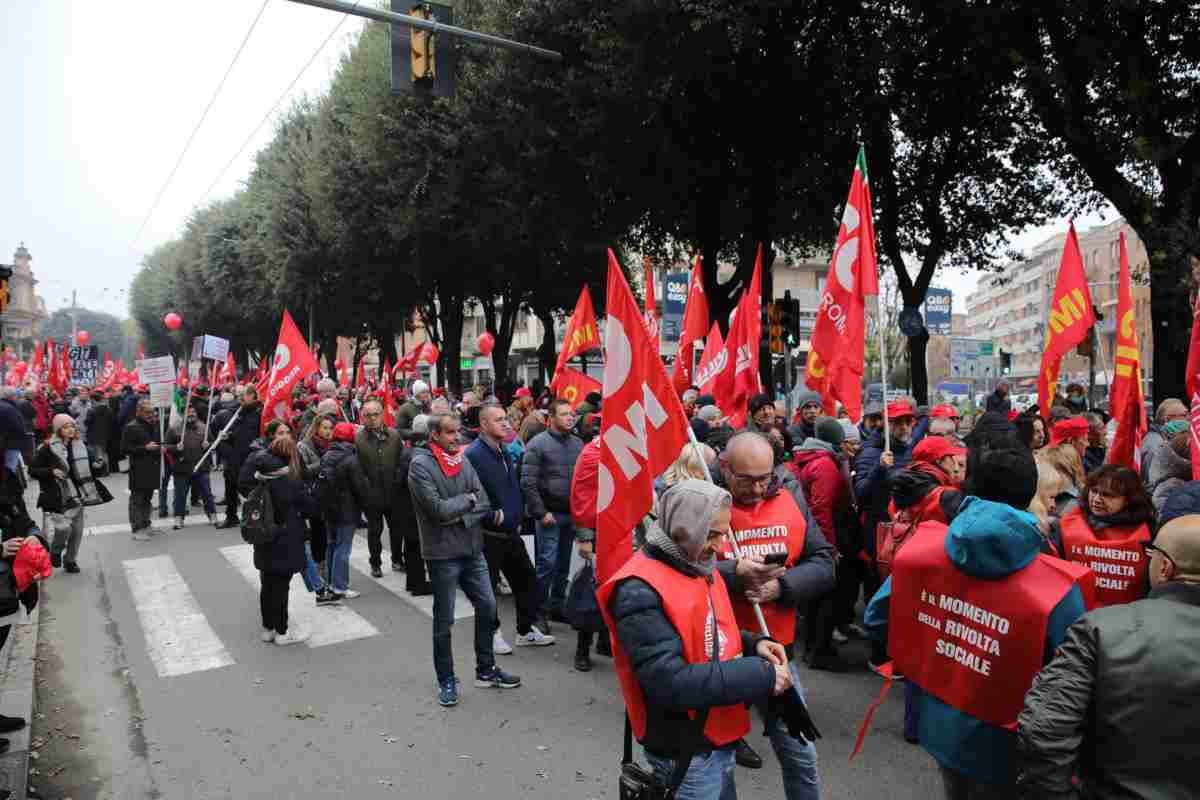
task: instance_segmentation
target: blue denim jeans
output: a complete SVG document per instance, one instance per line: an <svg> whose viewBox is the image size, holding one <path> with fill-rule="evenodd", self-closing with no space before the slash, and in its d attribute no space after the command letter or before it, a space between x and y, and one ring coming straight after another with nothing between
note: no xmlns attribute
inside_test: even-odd
<svg viewBox="0 0 1200 800"><path fill-rule="evenodd" d="M326 528L332 538L327 547L327 555L328 583L334 592L343 593L349 588L349 562L356 529L354 523L345 524L340 523Z"/></svg>
<svg viewBox="0 0 1200 800"><path fill-rule="evenodd" d="M324 582L315 562L312 556L311 543L306 541L304 545L306 564L301 574L307 591L312 592L320 592L324 587Z"/></svg>
<svg viewBox="0 0 1200 800"><path fill-rule="evenodd" d="M215 515L216 509L211 487L210 474L206 471L185 475L174 475L174 495L173 499L174 513L176 517L185 517L188 509L188 500L191 488L193 484L202 499L206 515Z"/></svg>
<svg viewBox="0 0 1200 800"><path fill-rule="evenodd" d="M553 512L556 524L552 526L543 525L540 519L535 522L537 598L539 615L544 615L553 610L561 611L565 596L575 535L575 527L570 513Z"/></svg>
<svg viewBox="0 0 1200 800"><path fill-rule="evenodd" d="M439 684L455 675L452 650L451 629L454 622L454 610L456 591L460 587L474 607L475 617L474 637L477 673L485 672L495 666L493 639L496 605L485 556L480 555L449 559L429 560L428 565L433 593L433 650L435 670Z"/></svg>
<svg viewBox="0 0 1200 800"><path fill-rule="evenodd" d="M734 781L735 763L735 750L715 750L710 753L693 757L676 796L676 800L736 800L737 795ZM669 784L675 765L675 760L660 758L646 751L645 756L647 762L664 785Z"/></svg>
<svg viewBox="0 0 1200 800"><path fill-rule="evenodd" d="M820 800L820 783L817 752L814 743L793 738L779 720L773 718L767 726L767 734L770 739L781 767L785 800ZM798 687L796 688L804 698L804 691Z"/></svg>

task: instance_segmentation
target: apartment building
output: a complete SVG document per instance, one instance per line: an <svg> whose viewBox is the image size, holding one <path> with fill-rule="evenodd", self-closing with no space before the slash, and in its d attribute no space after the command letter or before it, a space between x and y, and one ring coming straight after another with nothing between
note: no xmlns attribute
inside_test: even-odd
<svg viewBox="0 0 1200 800"><path fill-rule="evenodd" d="M967 320L963 336L993 342L996 352L1004 351L1012 354L1011 380L1017 387L1035 390L1045 341L1045 325L1056 282L1066 235L1061 233L1039 243L1024 261L1008 263L1000 272L985 275L966 300ZM1152 333L1149 285L1137 283L1137 275L1148 276L1148 258L1145 248L1131 227L1122 218L1113 222L1077 232L1093 305L1104 317L1097 326L1102 345L1096 361L1097 386L1107 385L1115 345L1117 293L1119 274L1119 235L1124 232L1132 271L1135 277L1134 298L1143 375L1148 381L1152 376ZM1089 375L1088 359L1072 353L1063 359L1060 380L1087 383Z"/></svg>

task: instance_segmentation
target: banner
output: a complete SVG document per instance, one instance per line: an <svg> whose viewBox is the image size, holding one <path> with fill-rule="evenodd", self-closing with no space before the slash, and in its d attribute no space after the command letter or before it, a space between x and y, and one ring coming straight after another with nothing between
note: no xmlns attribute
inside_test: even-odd
<svg viewBox="0 0 1200 800"><path fill-rule="evenodd" d="M101 374L100 356L97 344L86 346L73 346L68 349L70 385L75 386L96 386Z"/></svg>
<svg viewBox="0 0 1200 800"><path fill-rule="evenodd" d="M952 291L948 289L934 288L928 288L924 305L924 316L925 326L930 336L950 336L952 332Z"/></svg>

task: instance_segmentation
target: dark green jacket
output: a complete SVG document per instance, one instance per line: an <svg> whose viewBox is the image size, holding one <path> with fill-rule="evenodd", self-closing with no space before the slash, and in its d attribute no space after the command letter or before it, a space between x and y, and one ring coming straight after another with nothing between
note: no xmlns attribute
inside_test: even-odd
<svg viewBox="0 0 1200 800"><path fill-rule="evenodd" d="M387 440L381 441L371 434L368 429L364 428L356 435L355 442L360 462L368 487L367 510L382 511L390 509L396 490L396 468L399 455L404 445L399 434L395 431L384 428Z"/></svg>
<svg viewBox="0 0 1200 800"><path fill-rule="evenodd" d="M412 430L413 422L418 415L431 413L429 407L418 402L414 399L410 399L403 404L397 413L396 422L396 429L402 440L407 441L414 438L415 434Z"/></svg>

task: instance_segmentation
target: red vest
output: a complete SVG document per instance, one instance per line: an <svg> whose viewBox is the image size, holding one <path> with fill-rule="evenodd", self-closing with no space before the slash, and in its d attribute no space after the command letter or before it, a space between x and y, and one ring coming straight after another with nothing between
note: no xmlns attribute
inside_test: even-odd
<svg viewBox="0 0 1200 800"><path fill-rule="evenodd" d="M1101 530L1100 538L1090 529L1082 509L1076 508L1061 518L1060 526L1064 548L1063 558L1090 567L1095 574L1095 605L1088 608L1129 603L1144 598L1146 591L1146 578L1149 561L1140 544L1151 539L1149 528L1143 524L1134 529L1126 528L1106 528Z"/></svg>
<svg viewBox="0 0 1200 800"><path fill-rule="evenodd" d="M703 578L686 576L669 566L638 552L617 573L597 589L598 603L612 636L614 663L634 733L640 742L645 737L647 716L644 696L628 657L615 636L616 626L608 608L609 600L617 584L626 578L636 577L648 583L661 598L666 615L683 641L684 659L691 664L711 662L714 612L718 636L718 659L726 662L742 655L740 634L723 580L715 575L711 584ZM711 707L704 730L706 738L713 747L721 747L743 737L750 729L749 712L742 703L729 706Z"/></svg>
<svg viewBox="0 0 1200 800"><path fill-rule="evenodd" d="M1022 570L997 580L977 579L958 570L945 554L945 529L938 526L923 527L897 555L892 576L888 648L898 670L922 689L969 716L1000 727L1012 728L1023 705L1024 697L1043 664L1048 616L1087 570L1042 554Z"/></svg>
<svg viewBox="0 0 1200 800"><path fill-rule="evenodd" d="M787 552L786 568L794 566L804 549L806 538L806 519L790 492L781 491L774 497L763 501L749 509L733 504L731 519L731 535L735 537L743 555L764 555L780 552ZM796 610L771 601L760 606L772 638L786 646L794 642L795 636ZM739 625L745 630L759 632L760 628L751 604L741 595L733 597L732 604ZM719 554L722 559L734 558L731 543L725 541Z"/></svg>

